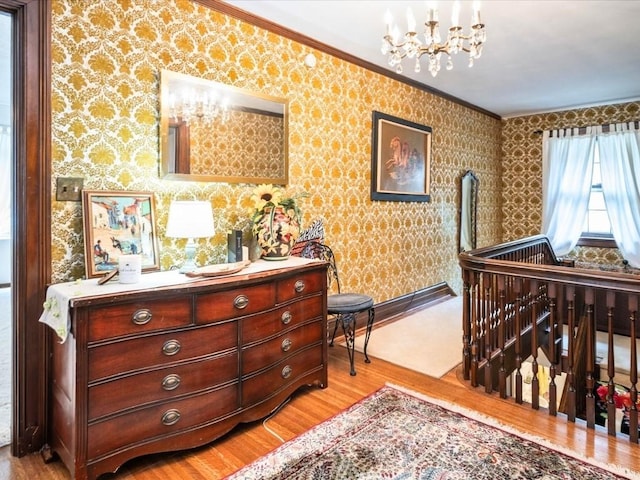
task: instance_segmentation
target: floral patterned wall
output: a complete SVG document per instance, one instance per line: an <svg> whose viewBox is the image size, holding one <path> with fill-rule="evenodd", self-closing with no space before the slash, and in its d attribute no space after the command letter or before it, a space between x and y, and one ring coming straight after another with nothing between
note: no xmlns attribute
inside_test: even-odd
<svg viewBox="0 0 640 480"><path fill-rule="evenodd" d="M234 227L249 232L248 200L255 185L166 181L158 175L159 71L167 69L224 83L289 100L289 193L308 192L302 203L305 225L320 217L325 221L326 239L335 252L340 266L343 289L372 293L377 303L445 281L459 292L461 285L457 256L459 179L468 168L475 171L480 180L479 217L479 246L500 242L502 233L501 189L501 121L302 45L187 0L54 0L52 20L52 176L83 176L85 188L95 190L153 191L156 199L161 268L166 269L181 261L183 242L165 237L168 206L172 199L209 199L214 209L216 236L200 243L197 260L202 265L226 261L226 232ZM370 201L371 121L373 109L433 127L431 203L377 202ZM84 277L82 206L76 202L58 202L52 199L52 254L54 282ZM311 70L302 63L305 55L311 52L317 57L317 66Z"/></svg>
<svg viewBox="0 0 640 480"><path fill-rule="evenodd" d="M540 233L542 222L542 136L536 131L634 121L640 119L640 102L625 103L511 118L503 121L503 143L502 212L504 220L504 241L509 241ZM581 261L601 263L619 263L623 259L617 249L579 247L570 255Z"/></svg>

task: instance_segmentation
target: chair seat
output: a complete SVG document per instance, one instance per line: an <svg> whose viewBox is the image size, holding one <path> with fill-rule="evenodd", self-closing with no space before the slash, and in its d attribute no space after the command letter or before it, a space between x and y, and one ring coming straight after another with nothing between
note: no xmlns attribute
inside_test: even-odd
<svg viewBox="0 0 640 480"><path fill-rule="evenodd" d="M373 298L367 295L350 293L343 293L339 294L332 294L327 296L327 309L329 314L335 314L340 313L344 314L360 312L372 308L374 303Z"/></svg>

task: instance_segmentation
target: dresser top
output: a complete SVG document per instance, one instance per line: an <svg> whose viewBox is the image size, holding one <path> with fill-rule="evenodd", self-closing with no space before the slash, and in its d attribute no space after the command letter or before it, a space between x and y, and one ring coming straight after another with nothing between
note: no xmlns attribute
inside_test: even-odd
<svg viewBox="0 0 640 480"><path fill-rule="evenodd" d="M239 272L223 276L209 277L189 277L175 270L142 274L140 282L132 284L121 284L116 279L99 286L97 278L54 284L49 286L43 312L40 321L54 329L64 343L69 331L69 308L89 304L120 299L124 297L142 295L160 290L172 293L196 292L200 289L205 290L218 286L222 288L248 282L257 281L269 276L288 273L300 270L312 269L327 263L316 260L292 256L282 261L271 261L259 260L250 264Z"/></svg>

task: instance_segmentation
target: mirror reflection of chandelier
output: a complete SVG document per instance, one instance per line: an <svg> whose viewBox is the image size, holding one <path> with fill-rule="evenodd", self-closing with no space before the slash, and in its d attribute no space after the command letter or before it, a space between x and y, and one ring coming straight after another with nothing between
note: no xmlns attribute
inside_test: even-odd
<svg viewBox="0 0 640 480"><path fill-rule="evenodd" d="M200 89L190 88L192 89L184 89L176 93L169 94L169 115L176 121L181 120L187 123L199 122L210 125L217 119L225 122L229 117L230 111L229 100L225 98L220 98L214 90Z"/></svg>
<svg viewBox="0 0 640 480"><path fill-rule="evenodd" d="M416 21L411 9L407 8L407 16L408 30L402 37L397 25L393 25L393 18L388 10L385 16L386 34L383 38L381 51L383 55L389 55L388 62L391 67L395 67L397 73L402 73L402 62L404 58L415 59L415 72L421 72L420 58L424 55L428 55L428 69L434 78L440 69L440 58L443 53L447 56L446 69L450 71L453 67L452 56L462 51L469 53L469 67L473 66L473 61L481 56L483 44L486 40L485 26L480 19L480 2L474 1L469 35L464 34L459 22L460 2L456 0L453 4L452 17L452 25L448 31L446 40L443 44L439 30L438 10L436 2L427 2L427 19L425 23L424 38L424 44L420 39L416 29Z"/></svg>

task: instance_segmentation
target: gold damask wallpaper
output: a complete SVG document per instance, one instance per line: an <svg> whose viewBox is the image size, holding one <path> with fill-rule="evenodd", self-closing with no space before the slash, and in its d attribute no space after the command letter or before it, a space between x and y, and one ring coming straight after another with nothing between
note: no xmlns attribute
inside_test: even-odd
<svg viewBox="0 0 640 480"><path fill-rule="evenodd" d="M640 101L622 104L610 105L571 110L512 118L503 121L502 147L503 165L502 190L502 213L504 220L504 241L509 241L540 233L542 222L542 136L536 131L634 121L640 119ZM582 261L605 263L618 263L622 260L619 251L610 249L579 247L570 255Z"/></svg>
<svg viewBox="0 0 640 480"><path fill-rule="evenodd" d="M480 180L479 211L479 246L501 241L502 212L499 200L502 194L501 157L501 121L302 45L187 0L54 0L52 20L52 176L83 177L86 189L144 191L155 192L161 267L167 269L181 261L183 242L165 237L168 206L172 199L209 199L214 209L216 236L200 244L197 260L201 265L226 261L226 232L233 227L249 231L248 200L254 185L168 181L158 176L159 71L166 69L234 85L240 88L289 99L289 193L307 192L310 196L302 202L305 225L317 218L324 218L327 241L335 251L340 266L343 289L370 292L378 303L446 280L458 292L461 286L457 255L459 179L468 168L475 171ZM371 121L373 109L433 127L431 203L377 202L370 201ZM80 203L52 200L52 254L54 281L68 280L84 276L82 216ZM305 55L311 52L317 57L317 66L311 70L302 63Z"/></svg>

